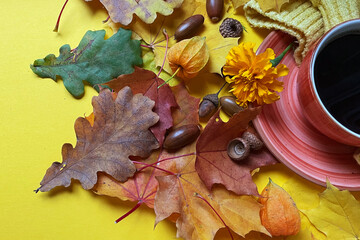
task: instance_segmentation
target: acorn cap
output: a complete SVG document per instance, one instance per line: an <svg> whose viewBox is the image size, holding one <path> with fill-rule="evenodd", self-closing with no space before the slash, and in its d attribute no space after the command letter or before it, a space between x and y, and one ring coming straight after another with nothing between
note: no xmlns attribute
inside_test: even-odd
<svg viewBox="0 0 360 240"><path fill-rule="evenodd" d="M237 20L232 18L226 18L222 23L219 28L220 33L224 38L233 37L233 38L240 37L242 32L243 32L243 27L241 23Z"/></svg>
<svg viewBox="0 0 360 240"><path fill-rule="evenodd" d="M264 145L262 141L254 134L248 131L245 131L242 136L243 139L249 143L251 149L254 150L260 150L263 146Z"/></svg>
<svg viewBox="0 0 360 240"><path fill-rule="evenodd" d="M219 102L218 94L216 93L213 94L209 94L203 97L203 101L206 100L208 100L214 104L216 108L218 106Z"/></svg>
<svg viewBox="0 0 360 240"><path fill-rule="evenodd" d="M228 155L232 160L236 161L240 161L246 159L250 154L250 146L248 142L245 139L241 138L235 138L228 143L227 150Z"/></svg>

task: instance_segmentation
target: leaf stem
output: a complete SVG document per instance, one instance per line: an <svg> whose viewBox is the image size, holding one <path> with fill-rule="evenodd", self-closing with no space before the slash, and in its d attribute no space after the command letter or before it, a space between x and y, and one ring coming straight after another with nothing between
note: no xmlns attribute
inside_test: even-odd
<svg viewBox="0 0 360 240"><path fill-rule="evenodd" d="M58 32L59 25L62 14L64 9L68 2L68 0L66 0L61 10L59 15L54 29L53 30L54 32Z"/></svg>
<svg viewBox="0 0 360 240"><path fill-rule="evenodd" d="M191 156L196 154L194 151L193 153L185 154L173 157L165 158L160 160L156 162L143 167L139 169L137 169L138 172L142 171L142 170L152 166L157 165L157 164L162 162L171 160L183 157Z"/></svg>
<svg viewBox="0 0 360 240"><path fill-rule="evenodd" d="M173 79L176 74L178 73L181 68L180 66L179 66L172 76L163 83L162 84L158 86L158 89L167 83L172 79Z"/></svg>
<svg viewBox="0 0 360 240"><path fill-rule="evenodd" d="M148 167L152 167L156 169L160 170L167 173L171 175L176 175L176 174L172 172L162 168L152 165L154 164L149 164L142 162L134 161L132 162L137 164L144 165L145 165L146 169ZM139 169L141 170L137 170L139 171L145 169L143 168ZM158 163L157 161L156 163Z"/></svg>
<svg viewBox="0 0 360 240"><path fill-rule="evenodd" d="M146 45L140 44L141 47L149 48L152 49L152 46L148 45Z"/></svg>
<svg viewBox="0 0 360 240"><path fill-rule="evenodd" d="M203 197L200 194L196 193L195 192L195 197L199 198L205 202L215 213L219 218L227 229L230 235L232 240L234 240L233 236L230 229L227 224L226 224L222 218L210 203Z"/></svg>
<svg viewBox="0 0 360 240"><path fill-rule="evenodd" d="M116 220L115 223L118 223L128 216L136 210L141 206L143 202L141 201L139 201L136 205L125 214Z"/></svg>
<svg viewBox="0 0 360 240"><path fill-rule="evenodd" d="M160 74L163 69L166 59L168 47L169 39L169 37L165 28L163 30L163 34L165 35L166 39L166 46L164 58L162 65L158 74L157 73L158 78Z"/></svg>
<svg viewBox="0 0 360 240"><path fill-rule="evenodd" d="M293 43L290 43L286 49L279 55L275 58L269 61L272 63L272 67L276 67L281 61L285 55L290 49L293 45L295 43L291 42Z"/></svg>
<svg viewBox="0 0 360 240"><path fill-rule="evenodd" d="M108 14L108 17L104 20L101 22L106 23L109 21L110 17Z"/></svg>

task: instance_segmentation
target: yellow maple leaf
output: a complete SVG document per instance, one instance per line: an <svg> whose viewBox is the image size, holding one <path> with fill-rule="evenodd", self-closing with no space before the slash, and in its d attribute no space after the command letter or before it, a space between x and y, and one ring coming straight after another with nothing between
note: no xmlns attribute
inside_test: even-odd
<svg viewBox="0 0 360 240"><path fill-rule="evenodd" d="M326 234L328 240L351 239L360 239L360 204L348 190L341 191L335 187L327 180L327 189L320 194L320 203L318 207L313 209L303 211L312 223L321 231Z"/></svg>

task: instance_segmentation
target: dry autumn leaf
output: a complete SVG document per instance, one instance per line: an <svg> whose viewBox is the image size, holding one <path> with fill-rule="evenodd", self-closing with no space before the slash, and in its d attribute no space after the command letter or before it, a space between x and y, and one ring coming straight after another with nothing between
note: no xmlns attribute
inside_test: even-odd
<svg viewBox="0 0 360 240"><path fill-rule="evenodd" d="M261 110L261 106L256 108L249 108L236 114L226 123L219 118L219 111L211 118L197 142L196 150L197 154L196 169L200 177L209 189L215 184L222 184L229 190L237 194L252 195L258 195L257 188L251 177L251 171L259 167L278 163L272 155L265 147L259 151L252 152L248 158L240 163L236 163L230 159L227 153L227 146L230 140L241 136L248 126L248 123L258 115Z"/></svg>
<svg viewBox="0 0 360 240"><path fill-rule="evenodd" d="M239 17L234 14L236 14L230 6L231 4L227 1L225 2L224 9L224 14L223 19L216 23L213 23L207 15L205 5L205 1L203 1L202 5L199 6L193 14L200 14L206 17L204 22L202 30L199 34L201 36L206 37L206 43L208 47L210 56L208 64L206 67L206 70L211 73L217 73L221 74L221 69L225 63L227 54L231 48L238 45L238 38L224 38L220 33L219 28L224 19L229 18L233 18L235 19Z"/></svg>
<svg viewBox="0 0 360 240"><path fill-rule="evenodd" d="M203 26L198 32L194 33L194 35L198 35L206 37L206 44L208 45L210 57L209 62L206 68L209 72L220 73L221 68L225 62L225 58L229 50L238 44L238 38L223 38L219 31L219 27L222 21L215 24L208 18L205 8L205 1L199 2L192 0L184 0L182 7L175 10L171 16L163 17L158 17L154 24L148 25L140 21L135 20L129 27L132 30L137 33L154 52L155 56L156 66L161 66L163 63L166 51L166 37L160 32L165 28L169 36L168 48L172 47L176 42L173 37L176 29L182 21L193 15L198 14L204 15L205 19ZM242 16L236 15L233 9L229 9L231 4L226 1L225 8L224 19L229 17L237 19L245 22L245 20ZM164 70L170 73L171 69L167 60L165 59ZM120 27L118 25L115 30Z"/></svg>
<svg viewBox="0 0 360 240"><path fill-rule="evenodd" d="M159 142L161 146L163 142L166 130L173 126L173 120L171 114L171 109L177 107L177 104L171 90L169 86L165 85L159 88L158 88L164 81L158 77L154 72L135 67L134 73L125 75L121 75L117 78L110 81L105 84L117 92L124 87L127 86L131 87L134 94L141 93L148 97L152 100L155 101L154 112L158 114L160 119L158 123L150 128L153 133Z"/></svg>
<svg viewBox="0 0 360 240"><path fill-rule="evenodd" d="M99 0L104 5L108 12L110 17L114 22L124 24L122 25L127 25L131 23L133 18L133 14L135 14L143 21L147 24L152 24L157 17L158 13L165 16L172 14L175 8L179 8L184 0ZM85 0L88 1L93 1L91 0Z"/></svg>
<svg viewBox="0 0 360 240"><path fill-rule="evenodd" d="M129 25L129 28L133 30L148 46L155 54L155 58L156 66L162 66L166 52L166 38L162 32L165 28L169 38L168 47L170 47L176 43L173 36L177 27L179 26L181 22L192 15L196 8L200 4L195 0L184 0L180 8L175 9L173 13L169 16L165 16L159 15L156 19L153 24L147 24L137 18ZM166 72L170 73L171 71L168 61L165 61L164 68ZM115 31L122 26L110 23L110 25Z"/></svg>
<svg viewBox="0 0 360 240"><path fill-rule="evenodd" d="M340 191L327 180L327 189L320 194L320 202L317 208L302 211L315 226L318 229L327 235L327 240L350 239L360 239L360 202L356 200L352 194L348 190Z"/></svg>
<svg viewBox="0 0 360 240"><path fill-rule="evenodd" d="M237 9L240 7L241 7L246 4L249 0L231 0L232 3L234 8Z"/></svg>
<svg viewBox="0 0 360 240"><path fill-rule="evenodd" d="M99 172L98 182L93 189L93 191L100 195L105 195L119 198L124 201L129 200L137 203L131 211L137 208L143 203L147 205L148 207L153 208L155 195L157 189L158 183L154 177L164 175L164 172L151 168L144 168L145 165L151 164L157 161L159 157L159 152L153 152L151 156L140 164L136 164L138 170L133 177L122 183L107 175ZM198 120L197 107L200 99L190 96L183 84L180 84L172 88L176 100L179 104L178 108L173 109L172 115L174 122L174 127L177 127L188 124L197 124ZM89 120L90 124L93 124L93 114L86 118ZM127 213L117 220L121 220L129 214Z"/></svg>
<svg viewBox="0 0 360 240"><path fill-rule="evenodd" d="M251 231L267 232L260 222L259 213L261 205L256 202L254 198L247 196L238 196L229 192L223 188L219 187L210 192L199 178L195 170L195 145L193 144L182 149L175 153L170 153L164 152L160 158L160 163L157 167L167 172L168 176L159 176L155 178L159 181L159 188L155 198L155 203L156 223L175 214L179 215L176 221L177 231L177 237L181 237L188 240L209 239L213 239L218 230L225 227L242 236Z"/></svg>
<svg viewBox="0 0 360 240"><path fill-rule="evenodd" d="M173 125L174 123L174 128L177 128L184 125L191 124L199 124L198 108L200 100L199 98L194 97L189 94L184 84L182 83L181 83L176 86L171 88L178 104L179 106L172 114L174 120Z"/></svg>
<svg viewBox="0 0 360 240"><path fill-rule="evenodd" d="M158 148L159 144L154 136L148 129L159 121L159 116L152 111L155 102L140 94L133 95L129 87L126 87L119 92L115 102L110 91L106 90L102 91L98 96L93 98L92 102L94 109L94 127L84 118L78 118L75 123L75 130L77 137L77 143L74 149L71 144L64 144L62 149L63 163L54 162L48 170L40 184L41 186L36 191L48 191L57 186L63 186L68 187L71 183L71 179L78 179L84 189L91 189L97 181L97 172L105 172L119 181L124 181L135 173L135 167L128 156L138 156L144 158L149 156L152 150Z"/></svg>
<svg viewBox="0 0 360 240"><path fill-rule="evenodd" d="M196 76L199 72L207 63L209 59L209 52L205 42L205 38L197 36L190 39L186 39L179 42L172 46L169 50L167 57L171 68L173 72L175 72L177 76L186 81Z"/></svg>
<svg viewBox="0 0 360 240"><path fill-rule="evenodd" d="M115 221L118 222L127 217L130 213L134 211L143 204L147 205L150 208L154 208L155 195L158 187L158 183L154 176L164 175L164 173L152 168L148 168L141 170L142 165L138 165L137 168L138 170L133 177L129 178L126 182L122 183L116 180L107 174L101 173L98 174L98 181L92 190L97 194L120 198L123 201L127 201L138 202L128 213L126 213ZM141 161L143 164L147 164L151 165L158 160L159 152L154 152L147 160Z"/></svg>

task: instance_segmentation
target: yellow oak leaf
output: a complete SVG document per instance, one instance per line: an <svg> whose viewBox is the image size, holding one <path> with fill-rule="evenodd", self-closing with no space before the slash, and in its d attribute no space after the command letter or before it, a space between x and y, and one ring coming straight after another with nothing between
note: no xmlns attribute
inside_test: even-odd
<svg viewBox="0 0 360 240"><path fill-rule="evenodd" d="M279 12L281 11L281 8L285 3L289 3L289 0L256 0L258 3L261 9L265 12L272 10Z"/></svg>
<svg viewBox="0 0 360 240"><path fill-rule="evenodd" d="M320 194L320 202L317 208L303 211L312 223L321 231L326 234L328 240L351 239L360 239L360 202L356 200L354 196L348 190L341 191L334 186L327 180L327 189Z"/></svg>
<svg viewBox="0 0 360 240"><path fill-rule="evenodd" d="M143 21L148 24L153 23L159 13L160 14L166 16L172 14L175 8L179 8L184 0L99 0L104 6L107 10L112 21L126 25L130 24L133 18L133 14L135 14ZM90 1L92 0L85 0Z"/></svg>

